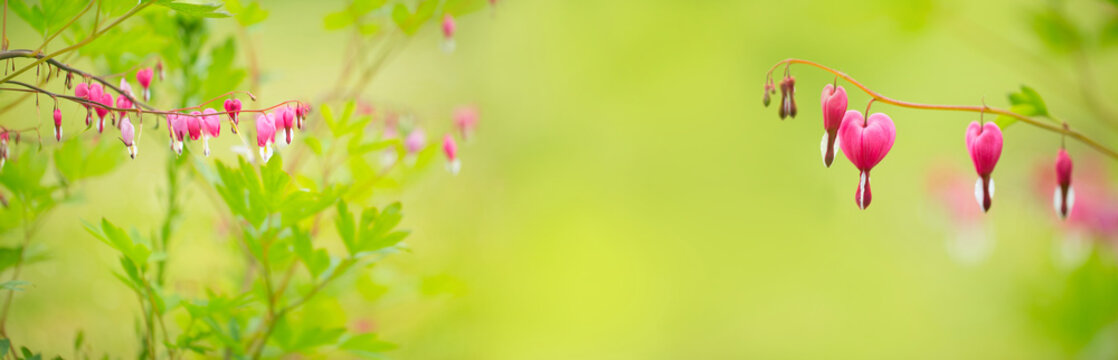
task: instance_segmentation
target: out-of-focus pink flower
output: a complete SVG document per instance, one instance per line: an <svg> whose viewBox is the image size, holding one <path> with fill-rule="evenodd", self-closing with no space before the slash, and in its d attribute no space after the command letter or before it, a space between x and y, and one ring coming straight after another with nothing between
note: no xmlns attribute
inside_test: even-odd
<svg viewBox="0 0 1118 360"><path fill-rule="evenodd" d="M479 120L479 111L476 106L463 106L455 109L454 114L454 123L460 132L461 136L465 139L469 139L473 132L476 128Z"/></svg>
<svg viewBox="0 0 1118 360"><path fill-rule="evenodd" d="M971 193L973 187L964 171L952 165L955 163L946 163L931 167L927 174L928 197L934 207L944 215L942 223L935 221L935 227L945 229L946 233L946 247L948 254L953 260L966 264L971 264L983 261L991 254L994 244L992 233L993 229L987 224L981 208L975 207ZM925 218L933 220L942 218L931 216Z"/></svg>
<svg viewBox="0 0 1118 360"><path fill-rule="evenodd" d="M405 140L405 147L408 153L411 154L417 153L419 151L426 145L426 137L425 133L422 128L417 127L410 132Z"/></svg>
<svg viewBox="0 0 1118 360"><path fill-rule="evenodd" d="M1068 232L1081 232L1093 237L1106 240L1118 246L1118 193L1115 189L1114 182L1108 179L1104 171L1105 167L1097 158L1080 158L1080 166L1076 166L1074 190L1075 194L1074 206L1061 226ZM1060 187L1058 176L1052 176L1052 164L1057 161L1050 158L1038 165L1035 173L1037 197L1047 203L1053 198L1053 188ZM1059 212L1054 217L1059 219Z"/></svg>
<svg viewBox="0 0 1118 360"><path fill-rule="evenodd" d="M455 175L460 171L461 165L457 155L457 145L455 140L452 135L448 134L444 136L442 147L445 155L448 161L447 167L450 172Z"/></svg>

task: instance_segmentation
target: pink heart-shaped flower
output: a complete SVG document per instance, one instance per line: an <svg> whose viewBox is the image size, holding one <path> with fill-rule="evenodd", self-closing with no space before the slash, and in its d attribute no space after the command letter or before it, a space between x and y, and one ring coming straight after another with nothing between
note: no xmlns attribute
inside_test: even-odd
<svg viewBox="0 0 1118 360"><path fill-rule="evenodd" d="M860 182L856 195L856 201L861 209L865 209L870 204L872 197L870 189L870 170L882 161L894 144L896 130L893 122L887 115L880 113L875 113L864 119L862 114L856 110L849 110L845 114L839 130L840 146L844 154L860 171Z"/></svg>
<svg viewBox="0 0 1118 360"><path fill-rule="evenodd" d="M1003 145L1003 137L1000 129L994 122L988 122L982 125L975 121L968 126L966 133L966 144L976 171L979 177L975 187L976 200L984 211L988 211L992 204L992 198L994 191L993 181L990 175L994 169L1000 156Z"/></svg>
<svg viewBox="0 0 1118 360"><path fill-rule="evenodd" d="M841 125L848 106L848 98L845 89L841 86L835 87L829 84L824 87L821 98L822 110L825 133L823 138L821 147L825 166L829 167L833 162L835 156L834 150L839 128Z"/></svg>

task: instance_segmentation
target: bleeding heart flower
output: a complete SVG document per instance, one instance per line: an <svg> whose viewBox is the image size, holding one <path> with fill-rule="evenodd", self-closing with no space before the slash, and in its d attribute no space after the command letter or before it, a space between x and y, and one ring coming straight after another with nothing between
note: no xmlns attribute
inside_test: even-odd
<svg viewBox="0 0 1118 360"><path fill-rule="evenodd" d="M444 17L442 24L442 29L444 36L443 47L444 51L448 52L453 52L455 48L454 34L456 30L456 23L454 17L447 13Z"/></svg>
<svg viewBox="0 0 1118 360"><path fill-rule="evenodd" d="M297 105L295 110L296 126L298 129L302 129L305 120L310 111L309 105L305 105L301 103Z"/></svg>
<svg viewBox="0 0 1118 360"><path fill-rule="evenodd" d="M108 108L113 106L113 99L112 95L107 92L102 92L99 103L103 105L103 107L97 107L96 110L99 118L98 123L98 131L99 133L103 132L104 126L104 117L110 112Z"/></svg>
<svg viewBox="0 0 1118 360"><path fill-rule="evenodd" d="M256 119L257 141L261 157L265 163L269 160L273 153L273 150L271 145L275 143L274 137L276 132L274 115L270 114L259 114Z"/></svg>
<svg viewBox="0 0 1118 360"><path fill-rule="evenodd" d="M138 150L134 142L135 129L130 120L125 116L121 121L121 140L129 151L129 155L133 160L136 157Z"/></svg>
<svg viewBox="0 0 1118 360"><path fill-rule="evenodd" d="M62 114L59 108L55 108L53 113L53 117L55 128L54 126L55 132L54 130L55 136L57 141L61 141L62 133Z"/></svg>
<svg viewBox="0 0 1118 360"><path fill-rule="evenodd" d="M192 111L189 116L181 116L181 118L185 118L188 129L190 140L195 141L201 138L202 130L201 112L197 111Z"/></svg>
<svg viewBox="0 0 1118 360"><path fill-rule="evenodd" d="M822 112L825 131L821 145L821 150L825 166L829 167L833 162L835 155L834 151L838 137L838 130L841 125L848 106L848 99L845 89L841 86L835 87L829 84L824 87L822 94Z"/></svg>
<svg viewBox="0 0 1118 360"><path fill-rule="evenodd" d="M455 125L459 130L463 138L468 140L472 134L477 125L479 117L479 110L474 106L465 106L455 109L454 116L454 121Z"/></svg>
<svg viewBox="0 0 1118 360"><path fill-rule="evenodd" d="M1057 185L1053 195L1053 202L1054 208L1061 218L1065 219L1070 215L1075 203L1075 192L1071 185L1071 178L1073 166L1072 162L1065 149L1060 149L1057 158L1055 166L1057 177Z"/></svg>
<svg viewBox="0 0 1118 360"><path fill-rule="evenodd" d="M183 151L183 144L185 139L189 137L190 129L190 116L180 115L167 115L169 124L172 134L172 147L180 156Z"/></svg>
<svg viewBox="0 0 1118 360"><path fill-rule="evenodd" d="M975 198L984 211L988 211L992 204L992 198L994 194L994 182L990 176L1000 156L1003 145L1003 137L1000 129L994 122L988 122L982 125L975 121L968 126L966 133L966 144L979 177L975 185Z"/></svg>
<svg viewBox="0 0 1118 360"><path fill-rule="evenodd" d="M133 106L133 104L126 96L122 95L117 98L116 103L116 107L122 109L131 109ZM120 111L119 113L121 118L125 117L127 113L126 111Z"/></svg>
<svg viewBox="0 0 1118 360"><path fill-rule="evenodd" d="M873 167L880 163L891 149L894 143L896 133L893 121L886 115L882 113L875 113L864 119L862 114L856 110L848 110L845 114L841 125L839 129L840 145L844 154L855 166L860 172L860 179L859 186L856 192L856 201L860 209L868 207L872 199L872 193L870 187L870 172Z"/></svg>
<svg viewBox="0 0 1118 360"><path fill-rule="evenodd" d="M452 135L448 134L444 136L443 143L443 150L448 161L447 166L448 171L455 175L460 171L461 164L457 156L457 145Z"/></svg>
<svg viewBox="0 0 1118 360"><path fill-rule="evenodd" d="M201 120L202 136L204 147L204 156L207 156L211 153L208 145L208 138L217 138L220 134L220 116L216 115L217 111L211 108L206 108L203 112L204 115Z"/></svg>
<svg viewBox="0 0 1118 360"><path fill-rule="evenodd" d="M417 127L409 133L405 140L405 147L408 153L411 154L417 153L419 151L425 146L426 142L426 137L425 133L422 128Z"/></svg>
<svg viewBox="0 0 1118 360"><path fill-rule="evenodd" d="M153 77L154 71L150 68L145 68L138 71L136 75L137 80L144 90L144 98L145 102L150 100L150 85ZM160 65L161 68L161 62Z"/></svg>
<svg viewBox="0 0 1118 360"><path fill-rule="evenodd" d="M74 91L75 96L82 99L90 100L90 87L85 83L80 83L75 86ZM88 128L92 123L92 114L90 108L88 104L83 103L82 105L87 111L85 123Z"/></svg>
<svg viewBox="0 0 1118 360"><path fill-rule="evenodd" d="M224 103L224 107L231 121L231 127L232 133L236 134L238 133L239 117L239 113L242 108L241 100L233 98L234 99L227 99Z"/></svg>
<svg viewBox="0 0 1118 360"><path fill-rule="evenodd" d="M285 135L286 144L290 144L293 140L295 111L289 107L281 107L276 115L277 131L282 127L284 131Z"/></svg>
<svg viewBox="0 0 1118 360"><path fill-rule="evenodd" d="M122 94L133 95L132 89L130 85L127 81L126 78L122 77L121 79L119 88L121 89Z"/></svg>

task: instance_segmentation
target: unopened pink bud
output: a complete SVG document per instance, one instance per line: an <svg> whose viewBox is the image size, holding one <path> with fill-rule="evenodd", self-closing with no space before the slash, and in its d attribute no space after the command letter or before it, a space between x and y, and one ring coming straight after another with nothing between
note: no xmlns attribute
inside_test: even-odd
<svg viewBox="0 0 1118 360"><path fill-rule="evenodd" d="M1073 164L1065 149L1060 149L1057 158L1055 166L1057 178L1057 186L1054 191L1053 200L1053 205L1056 212L1062 219L1066 219L1071 213L1073 209L1075 201L1075 193L1071 183Z"/></svg>
<svg viewBox="0 0 1118 360"><path fill-rule="evenodd" d="M457 145L455 140L452 135L448 134L444 136L443 143L443 151L448 161L447 166L448 170L453 174L457 174L460 170L461 164L457 156Z"/></svg>
<svg viewBox="0 0 1118 360"><path fill-rule="evenodd" d="M57 141L61 141L62 133L62 114L59 108L55 108L53 114L54 125L55 132L55 136Z"/></svg>

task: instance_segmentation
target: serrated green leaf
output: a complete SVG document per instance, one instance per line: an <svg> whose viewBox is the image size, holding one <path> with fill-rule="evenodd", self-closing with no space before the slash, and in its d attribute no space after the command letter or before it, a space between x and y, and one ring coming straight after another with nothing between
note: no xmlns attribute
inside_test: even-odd
<svg viewBox="0 0 1118 360"><path fill-rule="evenodd" d="M193 17L204 18L220 18L232 16L229 13L219 9L221 8L222 4L199 4L185 3L172 0L157 0L155 4L169 8L181 14Z"/></svg>

